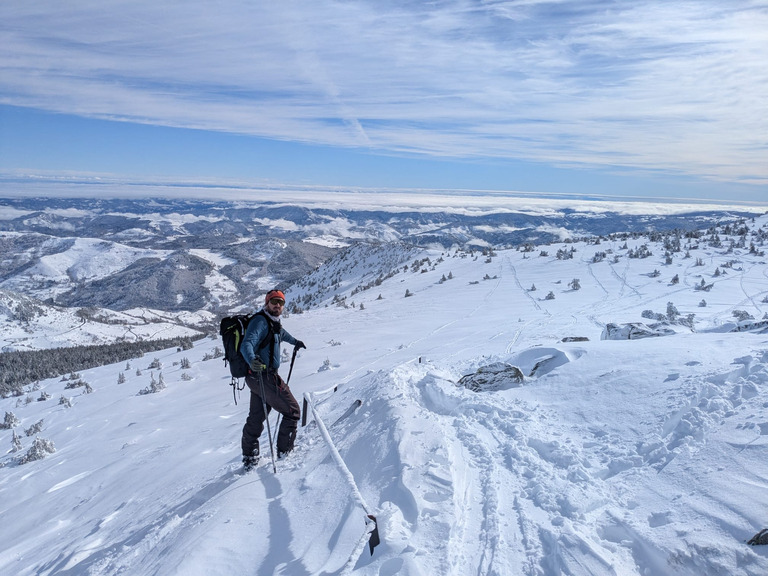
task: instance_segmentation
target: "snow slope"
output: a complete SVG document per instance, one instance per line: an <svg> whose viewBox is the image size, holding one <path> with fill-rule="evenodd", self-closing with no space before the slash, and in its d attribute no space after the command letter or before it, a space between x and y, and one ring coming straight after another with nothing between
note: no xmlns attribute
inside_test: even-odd
<svg viewBox="0 0 768 576"><path fill-rule="evenodd" d="M422 250L374 288L352 291L380 273L367 262L365 276L331 263L325 302L284 320L285 327L309 346L298 355L290 380L295 393L312 399L364 502L376 516L382 541L372 555L364 547L365 513L315 422L300 430L296 450L273 471L267 454L252 474L240 475L239 435L248 409L245 391L236 406L221 359L209 359L219 341L207 338L190 351L170 350L122 364L82 372L94 392L65 388L67 381L45 380L25 398L0 399L0 413L13 412L22 449L0 459L0 573L22 575L416 574L567 575L767 574L768 550L744 542L768 523L768 340L758 322L768 310L768 271L764 257L742 248L700 246L666 264L662 245L641 238L589 244L541 247L530 253L509 250L490 255ZM670 301L683 317L695 313L695 331L674 323L675 335L637 340L600 340L606 323L651 322L642 312L666 313ZM455 385L461 377L498 362L520 367L525 381L477 392ZM41 460L18 464L36 439L53 441L56 450ZM753 315L753 330L735 331L737 310ZM167 387L156 394L137 394L161 374ZM629 259L627 252L646 243L653 256ZM0 444L11 450L13 431L1 430ZM576 248L573 259L557 260L558 248ZM702 279L715 285L707 293L695 289ZM608 258L595 263L594 253L609 250ZM23 435L42 419L41 432ZM155 356L163 368L148 369ZM768 225L765 216L750 227Z"/></svg>

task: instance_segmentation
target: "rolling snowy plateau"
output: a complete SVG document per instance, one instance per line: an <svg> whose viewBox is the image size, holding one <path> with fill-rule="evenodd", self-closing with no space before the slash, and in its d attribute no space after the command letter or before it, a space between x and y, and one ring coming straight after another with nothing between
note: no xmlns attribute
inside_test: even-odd
<svg viewBox="0 0 768 576"><path fill-rule="evenodd" d="M768 263L764 253L768 216L761 216L692 236L625 234L524 248L475 250L364 244L348 247L287 289L287 301L302 303L304 311L285 316L283 326L308 346L297 354L290 375L291 390L310 405L306 426L300 427L295 450L273 465L265 428L259 465L248 474L242 472L239 436L248 411L249 390L233 391L217 334L199 341L189 350L169 349L125 362L81 371L76 377L89 384L71 389L69 376L28 384L23 395L0 400L7 427L0 432L0 573L19 576L88 575L452 575L551 576L768 575L768 546L749 546L746 541L768 525ZM281 375L288 379L292 347L284 345ZM371 514L381 543L370 551Z"/></svg>

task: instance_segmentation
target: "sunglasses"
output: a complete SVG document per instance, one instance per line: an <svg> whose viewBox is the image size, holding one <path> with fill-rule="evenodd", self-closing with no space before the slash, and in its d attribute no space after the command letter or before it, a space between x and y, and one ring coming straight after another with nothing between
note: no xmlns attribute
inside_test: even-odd
<svg viewBox="0 0 768 576"><path fill-rule="evenodd" d="M277 298L272 298L274 299L270 299L269 303L273 305L279 305L283 306L285 305L285 301L281 299Z"/></svg>

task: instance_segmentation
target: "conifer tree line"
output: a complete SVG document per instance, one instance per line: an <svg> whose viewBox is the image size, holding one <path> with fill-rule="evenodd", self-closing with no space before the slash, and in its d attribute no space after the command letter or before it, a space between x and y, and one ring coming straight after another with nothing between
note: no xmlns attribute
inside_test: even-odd
<svg viewBox="0 0 768 576"><path fill-rule="evenodd" d="M22 387L36 381L56 377L86 369L124 361L141 356L146 353L174 347L186 350L193 346L193 341L204 337L200 335L193 338L187 337L97 345L79 346L31 351L16 351L0 353L0 397L23 394Z"/></svg>

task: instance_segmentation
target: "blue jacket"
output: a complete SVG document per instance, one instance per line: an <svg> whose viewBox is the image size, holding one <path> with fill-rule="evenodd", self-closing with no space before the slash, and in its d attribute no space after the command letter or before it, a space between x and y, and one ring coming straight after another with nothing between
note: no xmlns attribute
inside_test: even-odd
<svg viewBox="0 0 768 576"><path fill-rule="evenodd" d="M260 314L256 314L250 321L240 348L240 352L249 365L257 358L271 370L277 371L280 364L280 360L281 342L284 340L290 344L296 344L297 340L280 325L279 321L272 324L276 329L274 335L275 340L273 357L269 359L270 345L268 342L265 347L259 350L259 345L268 334L269 330L266 318Z"/></svg>

